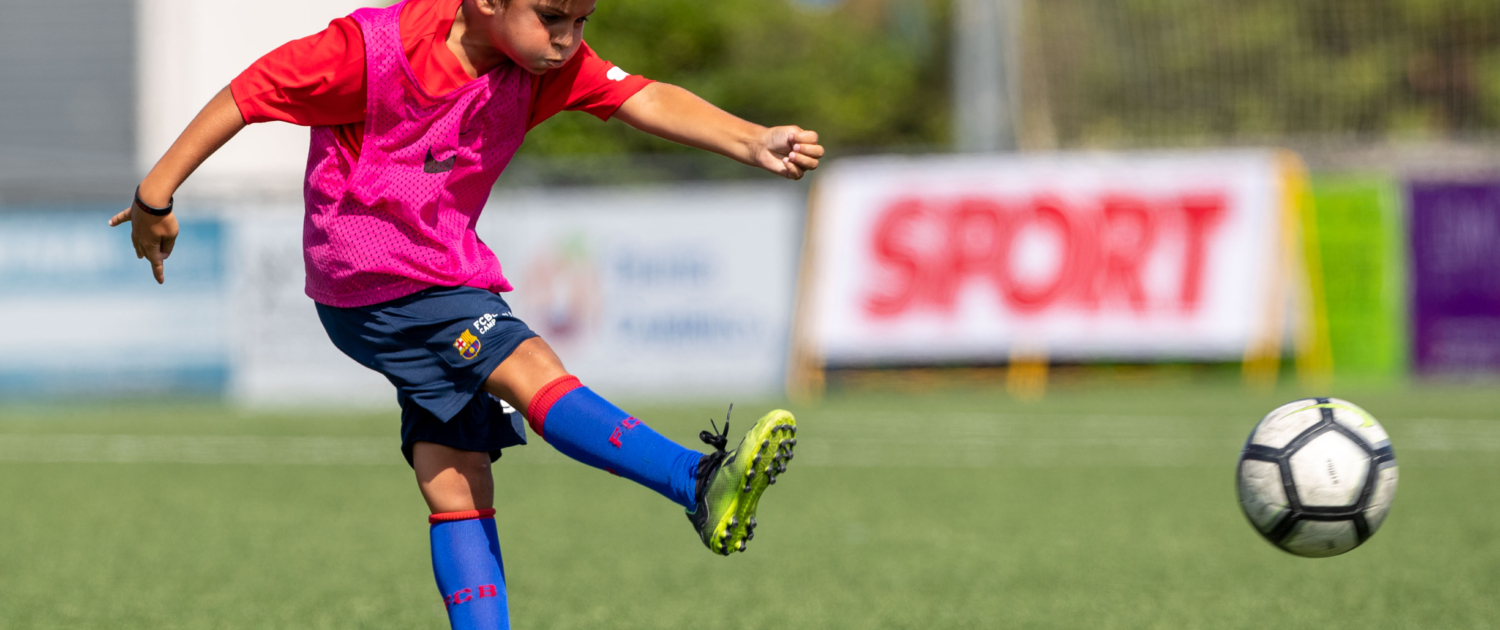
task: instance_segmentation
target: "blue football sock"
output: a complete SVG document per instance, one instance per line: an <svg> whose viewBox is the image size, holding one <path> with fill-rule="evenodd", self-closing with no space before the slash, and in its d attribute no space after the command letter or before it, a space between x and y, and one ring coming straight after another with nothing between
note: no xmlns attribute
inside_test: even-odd
<svg viewBox="0 0 1500 630"><path fill-rule="evenodd" d="M640 483L690 510L695 506L696 467L703 454L683 447L664 437L580 384L576 378L570 376L556 380L539 390L529 406L527 417L533 429L560 452L576 460Z"/></svg>
<svg viewBox="0 0 1500 630"><path fill-rule="evenodd" d="M437 584L443 597L452 630L510 630L504 572L492 509L475 511L435 514L430 517L432 561Z"/></svg>

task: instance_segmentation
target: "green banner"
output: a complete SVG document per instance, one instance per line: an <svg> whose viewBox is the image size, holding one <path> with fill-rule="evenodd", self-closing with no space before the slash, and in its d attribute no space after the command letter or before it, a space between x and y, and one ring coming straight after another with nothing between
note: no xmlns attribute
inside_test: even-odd
<svg viewBox="0 0 1500 630"><path fill-rule="evenodd" d="M1363 175L1314 175L1311 184L1312 205L1303 212L1304 251L1311 280L1317 284L1313 291L1319 330L1327 335L1335 378L1399 378L1406 373L1405 266L1402 232L1403 216L1398 183L1390 177Z"/></svg>

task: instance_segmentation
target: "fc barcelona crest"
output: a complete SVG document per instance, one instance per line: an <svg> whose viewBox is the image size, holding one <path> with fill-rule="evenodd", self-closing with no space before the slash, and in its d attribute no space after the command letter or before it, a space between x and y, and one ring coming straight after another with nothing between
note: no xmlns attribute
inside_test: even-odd
<svg viewBox="0 0 1500 630"><path fill-rule="evenodd" d="M477 357L480 350L481 344L480 340L475 337L467 328L454 343L454 347L458 350L462 358L467 360L471 360Z"/></svg>

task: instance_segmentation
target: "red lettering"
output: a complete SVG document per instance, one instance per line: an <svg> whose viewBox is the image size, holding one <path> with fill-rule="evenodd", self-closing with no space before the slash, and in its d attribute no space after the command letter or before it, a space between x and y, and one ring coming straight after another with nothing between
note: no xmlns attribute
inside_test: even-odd
<svg viewBox="0 0 1500 630"><path fill-rule="evenodd" d="M1103 208L1102 232L1100 236L1103 262L1103 289L1122 293L1132 309L1140 313L1146 309L1147 302L1142 280L1143 269L1155 242L1155 228L1150 206L1142 200L1123 196L1114 196L1106 199Z"/></svg>
<svg viewBox="0 0 1500 630"><path fill-rule="evenodd" d="M1100 249L1102 216L1101 212L1076 212L1069 215L1068 220L1071 227L1071 251L1068 257L1073 266L1062 298L1087 311L1097 311L1100 305L1101 285L1104 281Z"/></svg>
<svg viewBox="0 0 1500 630"><path fill-rule="evenodd" d="M1075 271L1075 237L1073 228L1060 203L1053 199L1039 198L1024 212L1017 216L1002 243L999 254L1002 264L996 266L994 279L1001 294L1012 309L1020 313L1031 314L1045 309L1062 295L1072 279ZM1061 238L1062 246L1058 268L1051 279L1032 287L1023 286L1014 276L1012 250L1017 239L1031 223L1039 225L1050 222Z"/></svg>
<svg viewBox="0 0 1500 630"><path fill-rule="evenodd" d="M639 420L632 417L627 417L614 429L608 441L617 448L622 448L623 444L622 439L624 430L630 430L635 428L641 424Z"/></svg>
<svg viewBox="0 0 1500 630"><path fill-rule="evenodd" d="M1182 198L1182 205L1186 245L1183 270L1179 294L1180 306L1184 312L1195 312L1200 302L1205 273L1207 240L1221 219L1226 209L1224 198L1216 195L1199 195Z"/></svg>
<svg viewBox="0 0 1500 630"><path fill-rule="evenodd" d="M882 215L876 224L871 245L877 264L888 270L888 278L880 284L890 291L871 295L865 302L866 313L874 317L890 317L902 313L911 306L918 293L920 277L920 269L916 252L911 251L908 240L913 231L912 224L921 219L924 213L921 202L914 199L905 199L892 204Z"/></svg>
<svg viewBox="0 0 1500 630"><path fill-rule="evenodd" d="M1031 316L1054 308L1073 308L1093 312L1113 308L1145 314L1152 306L1154 297L1172 299L1185 313L1197 310L1202 302L1212 239L1227 213L1227 201L1222 194L1189 194L1166 203L1127 194L1105 194L1088 207L1069 207L1056 197L1042 196L1022 206L983 196L924 201L915 197L895 200L876 219L869 246L877 276L862 306L872 319L898 317L916 308L951 314L971 280L984 281L1008 311ZM1162 261L1164 243L1176 244L1180 233L1183 245L1182 272L1175 285L1153 287L1151 270ZM1046 247L1024 255L1044 254L1047 268L1037 269L1034 260L1024 258L1020 248L1038 238L1047 239ZM633 418L621 424L628 430L639 423ZM620 447L618 431L610 441Z"/></svg>
<svg viewBox="0 0 1500 630"><path fill-rule="evenodd" d="M478 593L477 597L479 598L498 597L496 585L490 584L488 585L482 585L477 587Z"/></svg>
<svg viewBox="0 0 1500 630"><path fill-rule="evenodd" d="M472 600L473 598L471 589L466 588L456 592L452 596L452 605L459 605Z"/></svg>
<svg viewBox="0 0 1500 630"><path fill-rule="evenodd" d="M951 311L958 291L970 276L986 277L993 274L994 270L1005 263L1002 254L1002 244L1005 238L1003 210L999 204L991 200L970 198L961 200L948 217L946 239L946 268L935 274L930 299L941 311Z"/></svg>

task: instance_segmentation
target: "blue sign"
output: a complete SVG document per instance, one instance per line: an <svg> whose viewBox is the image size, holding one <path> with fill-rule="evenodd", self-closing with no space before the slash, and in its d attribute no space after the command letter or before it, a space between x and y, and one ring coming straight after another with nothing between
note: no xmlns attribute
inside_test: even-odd
<svg viewBox="0 0 1500 630"><path fill-rule="evenodd" d="M156 284L148 262L136 258L128 225L111 228L105 223L115 208L34 209L0 213L0 394L7 398L52 396L220 394L227 383L230 341L225 304L225 229L218 219L184 219L174 251L166 263L166 284Z"/></svg>

